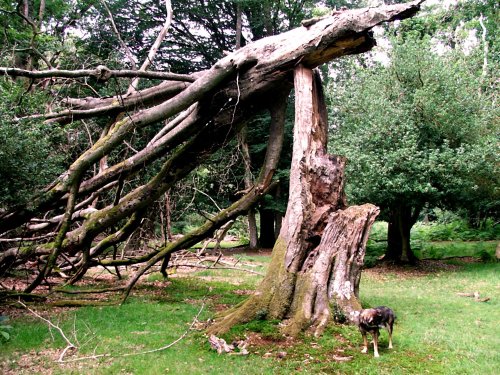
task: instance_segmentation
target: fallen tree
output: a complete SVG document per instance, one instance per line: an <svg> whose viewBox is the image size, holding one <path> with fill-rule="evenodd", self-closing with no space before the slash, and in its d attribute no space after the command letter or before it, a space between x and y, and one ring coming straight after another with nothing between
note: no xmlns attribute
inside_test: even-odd
<svg viewBox="0 0 500 375"><path fill-rule="evenodd" d="M208 70L187 75L152 75L166 80L158 86L114 98L67 98L61 101L59 109L36 117L61 124L96 116L114 116L116 120L102 137L78 157L64 173L30 202L0 214L0 230L2 241L13 244L0 254L0 271L5 272L29 259L37 259L42 266L25 291L32 292L56 269L70 273L72 282L79 280L91 266L99 264L113 265L142 264L127 286L126 296L143 272L175 251L187 248L211 234L227 222L249 210L273 185L273 175L281 149L286 99L295 82L296 96L305 100L297 107L296 132L293 170L298 171L291 181L290 204L282 233L274 249L271 273L278 271L287 293L277 296L274 276L268 275L259 290L271 299L263 304L271 317L294 317L295 324L289 324L290 332L297 332L312 322L319 332L329 318L328 299L335 294L342 312L354 308L356 291L367 232L377 212L375 207L346 208L343 190L343 158L326 155L326 119L320 81L312 79L312 69L340 56L365 52L375 45L371 29L379 24L409 17L417 13L421 0L403 4L338 12L328 16L304 21L301 27L282 34L261 39L225 56ZM203 226L179 239L139 257L123 259L102 259L104 250L125 241L139 225L148 207L216 150L228 142L250 118L265 110L271 111L272 122L266 157L255 185L238 201L208 220ZM88 172L96 164L127 141L133 132L164 120L169 120L144 148L133 155L92 175ZM143 168L159 160L163 161L160 170L153 178L122 196L120 187ZM67 71L34 72L1 68L0 74L30 78L71 76ZM98 71L81 71L77 74L97 77L102 80L132 74L99 67ZM84 211L100 195L113 189L116 197L107 207ZM50 217L40 234L40 217ZM312 284L301 294L301 283ZM300 90L310 88L309 94L297 95ZM336 251L337 247L349 250L341 255ZM227 319L218 327L224 329L229 325ZM236 311L232 321L241 321ZM307 140L307 145L300 149L299 144Z"/></svg>

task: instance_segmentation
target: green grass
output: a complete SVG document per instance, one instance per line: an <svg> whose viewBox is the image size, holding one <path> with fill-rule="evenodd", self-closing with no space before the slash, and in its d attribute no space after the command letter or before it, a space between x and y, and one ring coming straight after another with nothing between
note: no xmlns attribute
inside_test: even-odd
<svg viewBox="0 0 500 375"><path fill-rule="evenodd" d="M465 263L455 260L456 267L427 274L405 272L368 270L364 272L361 284L361 298L365 306L384 305L392 306L398 316L394 337L394 351L386 350L387 336L383 331L381 342L381 358L375 359L371 350L368 356L360 353L361 336L354 327L347 326L332 326L322 338L304 337L291 344L280 336L276 322L256 321L235 328L226 338L241 338L253 331L262 337L264 346L250 348L250 356L219 355L210 349L203 331L194 331L174 346L164 351L136 356L107 358L68 365L61 365L53 362L65 345L55 331L50 334L46 325L30 315L11 319L10 341L0 343L0 372L6 372L7 367L15 374L30 374L40 372L46 367L56 374L115 374L119 373L140 374L288 374L292 373L331 374L496 374L500 363L498 351L500 344L500 320L498 263ZM156 274L150 275L147 282L135 290L129 302L121 306L90 307L59 310L44 309L40 305L34 307L60 325L73 341L75 332L79 343L78 355L129 353L161 347L175 340L183 334L204 302L206 306L199 319L205 320L221 309L237 304L247 298L237 291L254 288L260 277L250 274L223 270L209 275L205 270L195 277L172 278L170 283L163 282ZM475 291L492 299L486 303L476 302L471 298L459 297L457 293ZM269 257L253 256L244 258L244 262L256 262L262 267L267 264ZM353 356L351 361L339 363L334 360L334 356ZM284 359L276 359L279 350L287 353ZM266 352L271 353L271 358L262 358Z"/></svg>
<svg viewBox="0 0 500 375"><path fill-rule="evenodd" d="M375 283L367 276L361 286L361 298L366 305L388 305L394 308L398 316L398 323L396 327L395 353L391 353L391 357L399 352L401 369L408 369L400 373L424 373L426 368L431 373L456 374L494 374L499 372L500 358L498 350L500 346L500 327L498 323L500 317L498 265L493 263L462 264L459 270L434 273L426 276L402 278L398 275L390 274ZM490 297L491 301L483 303L475 301L471 298L461 297L456 293L479 291L481 295Z"/></svg>
<svg viewBox="0 0 500 375"><path fill-rule="evenodd" d="M442 259L458 257L474 257L483 259L488 261L494 259L497 241L489 241L485 242L481 241L476 242L464 241L455 241L451 242L433 242L420 244L415 251L416 255L421 259Z"/></svg>
<svg viewBox="0 0 500 375"><path fill-rule="evenodd" d="M420 259L431 259L435 260L459 257L471 257L491 261L495 259L495 252L498 241L448 241L426 242L416 240L412 240L411 245L416 256ZM386 242L375 241L369 240L366 250L365 262L365 266L370 267L374 266L378 258L384 254L386 249Z"/></svg>
<svg viewBox="0 0 500 375"><path fill-rule="evenodd" d="M471 228L464 219L456 219L446 223L434 222L425 223L421 222L417 222L412 228L411 233L412 240L425 242L438 241L487 241L500 240L500 226L494 223L493 219L488 219L478 228ZM387 240L387 222L378 221L374 223L371 231L370 238L374 242Z"/></svg>

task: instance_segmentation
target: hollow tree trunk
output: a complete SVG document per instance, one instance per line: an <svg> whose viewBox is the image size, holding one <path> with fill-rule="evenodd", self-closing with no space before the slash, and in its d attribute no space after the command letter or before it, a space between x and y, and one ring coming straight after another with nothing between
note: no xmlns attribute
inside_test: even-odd
<svg viewBox="0 0 500 375"><path fill-rule="evenodd" d="M408 263L412 264L416 263L417 259L412 250L410 240L410 234L412 226L414 225L420 212L420 209L402 205L399 205L391 210L388 226L387 248L384 258L385 261L390 261L400 263Z"/></svg>
<svg viewBox="0 0 500 375"><path fill-rule="evenodd" d="M259 209L260 217L260 235L259 242L261 247L266 248L271 248L274 246L276 239L274 235L275 231L274 224L274 212L271 210L263 208Z"/></svg>
<svg viewBox="0 0 500 375"><path fill-rule="evenodd" d="M290 189L288 206L281 231L273 250L272 260L267 274L257 292L242 305L229 313L209 329L214 333L224 332L235 324L254 319L257 315L275 319L288 319L283 328L285 333L295 335L311 326L315 334L320 334L333 315L331 305L335 313L344 315L360 307L357 294L367 238L371 226L379 210L373 205L346 207L344 191L344 158L326 154L327 133L326 110L319 75L308 68L299 65L295 70L295 113L294 141L290 179Z"/></svg>

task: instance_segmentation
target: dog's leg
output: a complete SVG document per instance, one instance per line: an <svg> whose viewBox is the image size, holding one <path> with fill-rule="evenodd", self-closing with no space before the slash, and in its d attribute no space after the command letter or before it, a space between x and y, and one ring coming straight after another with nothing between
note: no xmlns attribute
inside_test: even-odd
<svg viewBox="0 0 500 375"><path fill-rule="evenodd" d="M373 333L373 337L374 353L374 357L379 357L378 348L378 338L379 334L378 330L374 330Z"/></svg>
<svg viewBox="0 0 500 375"><path fill-rule="evenodd" d="M367 336L366 332L362 332L363 342L363 348L361 352L363 353L367 353L368 351L368 343Z"/></svg>
<svg viewBox="0 0 500 375"><path fill-rule="evenodd" d="M389 331L389 349L392 349L392 326L389 326L389 329L386 331Z"/></svg>
<svg viewBox="0 0 500 375"><path fill-rule="evenodd" d="M391 349L393 348L392 339L393 325L394 324L390 323L387 328L389 335L389 344L388 348Z"/></svg>

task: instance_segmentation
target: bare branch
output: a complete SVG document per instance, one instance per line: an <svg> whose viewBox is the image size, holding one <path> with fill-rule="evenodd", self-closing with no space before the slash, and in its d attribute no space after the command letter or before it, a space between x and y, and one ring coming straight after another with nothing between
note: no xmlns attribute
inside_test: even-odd
<svg viewBox="0 0 500 375"><path fill-rule="evenodd" d="M46 220L31 220L39 223L35 224L28 224L28 229L32 231L36 231L44 229L48 227L53 224L59 224L65 215L63 214L52 217ZM89 207L84 209L75 210L72 215L71 220L74 220L78 218L84 218L92 213L98 211L93 207Z"/></svg>
<svg viewBox="0 0 500 375"><path fill-rule="evenodd" d="M21 242L25 241L27 242L34 241L38 241L38 240L50 238L55 236L57 234L54 232L43 235L34 237L28 237L8 238L0 238L0 242Z"/></svg>
<svg viewBox="0 0 500 375"><path fill-rule="evenodd" d="M118 40L125 52L133 70L135 71L136 69L136 63L134 57L131 52L129 48L125 43L121 37L121 35L118 30L114 21L114 18L105 0L100 0L100 1L106 10L110 19L111 24L116 36L117 36Z"/></svg>
<svg viewBox="0 0 500 375"><path fill-rule="evenodd" d="M165 2L167 13L167 18L158 36L150 50L148 55L139 70L142 71L146 71L147 67L151 64L162 42L167 34L169 28L172 20L173 14L171 2L170 0L165 0ZM139 81L139 77L135 77L129 87L127 91L127 95L132 93L134 90L135 92Z"/></svg>
<svg viewBox="0 0 500 375"><path fill-rule="evenodd" d="M483 21L484 17L482 13L481 14L479 18L479 22L482 29L482 36L481 36L483 44L483 56L484 54L483 60L482 77L486 77L488 73L488 52L489 48L488 43L486 38L487 36L487 30L485 26Z"/></svg>
<svg viewBox="0 0 500 375"><path fill-rule="evenodd" d="M16 68L0 67L0 76L24 77L33 79L52 78L72 78L93 77L103 81L109 80L111 78L133 78L138 77L142 78L189 82L194 82L195 78L191 75L178 74L167 72L144 71L128 70L111 70L104 66L100 65L95 69L67 70L58 70L58 69L38 71L34 71Z"/></svg>
<svg viewBox="0 0 500 375"><path fill-rule="evenodd" d="M31 309L25 304L19 300L18 303L33 315L46 323L51 327L55 329L59 332L61 336L67 344L66 348L63 351L59 357L58 362L64 362L64 357L68 350L73 349L78 349L78 347L73 344L67 337L64 332L61 328L39 314L35 311Z"/></svg>
<svg viewBox="0 0 500 375"><path fill-rule="evenodd" d="M182 112L173 120L167 123L151 140L148 144L147 146L151 146L152 145L156 142L162 137L173 129L183 121L193 112L196 107L196 104L194 104L186 110Z"/></svg>
<svg viewBox="0 0 500 375"><path fill-rule="evenodd" d="M261 276L265 276L264 274L259 272L239 267L223 266L218 266L216 267L212 265L213 266L206 266L201 264L183 263L172 263L172 266L177 267L182 267L197 268L211 270L216 270L225 269L246 272L257 275Z"/></svg>

